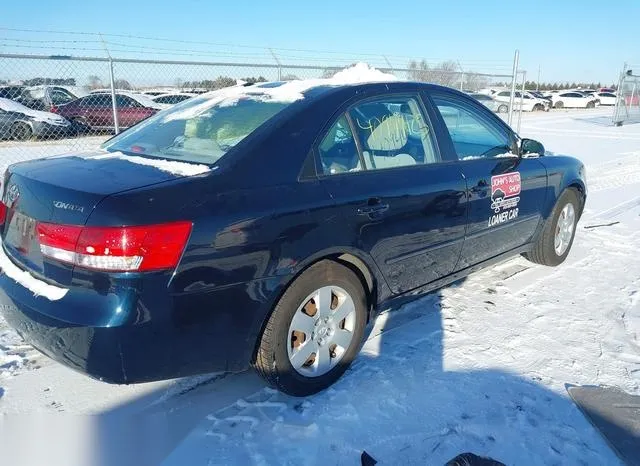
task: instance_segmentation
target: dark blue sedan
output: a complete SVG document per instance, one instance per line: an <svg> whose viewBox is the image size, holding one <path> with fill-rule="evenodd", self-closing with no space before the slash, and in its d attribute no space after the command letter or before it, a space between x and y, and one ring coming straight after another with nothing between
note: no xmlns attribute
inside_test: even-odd
<svg viewBox="0 0 640 466"><path fill-rule="evenodd" d="M322 390L338 379L358 354L367 328L377 311L451 283L476 270L520 254L537 263L556 266L567 258L586 197L584 166L571 157L545 156L541 143L519 137L503 121L471 97L446 87L408 82L349 84L293 81L232 88L188 100L116 136L93 154L74 154L12 165L5 175L1 210L0 308L9 323L33 346L59 362L110 383L136 383L222 370L239 371L253 365L269 384L292 395L307 395Z"/></svg>

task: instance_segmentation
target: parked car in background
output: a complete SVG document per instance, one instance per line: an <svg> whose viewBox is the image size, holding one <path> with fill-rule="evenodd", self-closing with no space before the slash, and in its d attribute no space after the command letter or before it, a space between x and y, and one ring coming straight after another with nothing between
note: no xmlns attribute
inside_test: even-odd
<svg viewBox="0 0 640 466"><path fill-rule="evenodd" d="M479 269L522 254L533 262L557 267L568 256L587 195L584 168L579 160L564 156L545 157L542 143L520 137L494 113L469 96L450 88L420 83L391 81L364 84L314 80L305 86L304 81L237 87L223 96L211 94L189 100L109 140L99 151L14 164L7 170L4 183L0 253L0 312L27 342L62 363L104 381L129 384L218 371L239 371L253 365L267 383L291 395L306 396L327 388L345 373L359 352L379 312L456 281ZM429 341L418 351L431 351Z"/></svg>
<svg viewBox="0 0 640 466"><path fill-rule="evenodd" d="M22 85L10 85L8 86L0 86L0 98L11 99L9 100L14 100L20 96L26 87Z"/></svg>
<svg viewBox="0 0 640 466"><path fill-rule="evenodd" d="M111 89L109 88L96 88L98 89L93 89L88 93L91 94L111 93ZM116 88L115 91L117 93L132 93L139 94L139 93L133 90L129 89L120 89Z"/></svg>
<svg viewBox="0 0 640 466"><path fill-rule="evenodd" d="M599 92L594 95L599 101L600 105L610 106L611 105L615 105L616 103L617 97L615 93L605 92Z"/></svg>
<svg viewBox="0 0 640 466"><path fill-rule="evenodd" d="M484 105L488 108L497 113L508 113L508 103L501 102L488 95L479 93L473 93L469 95Z"/></svg>
<svg viewBox="0 0 640 466"><path fill-rule="evenodd" d="M478 90L474 93L478 94L482 94L491 96L495 94L498 90L491 88L483 88Z"/></svg>
<svg viewBox="0 0 640 466"><path fill-rule="evenodd" d="M616 89L612 88L604 87L602 87L598 89L598 92L603 93L616 93Z"/></svg>
<svg viewBox="0 0 640 466"><path fill-rule="evenodd" d="M31 139L34 137L42 138L51 137L66 136L74 134L75 130L72 126L69 121L62 117L48 112L44 112L31 109L15 101L4 98L0 98L0 139L10 139L22 141Z"/></svg>
<svg viewBox="0 0 640 466"><path fill-rule="evenodd" d="M90 130L110 130L114 128L112 97L110 93L93 93L69 103L56 107L52 111ZM116 96L116 104L118 111L118 123L121 128L126 128L134 125L146 119L167 106L155 102L146 96L138 94L119 92Z"/></svg>
<svg viewBox="0 0 640 466"><path fill-rule="evenodd" d="M22 92L20 96L14 99L24 105L35 110L46 111L51 111L52 108L59 105L63 105L77 99L88 95L88 92L78 87L72 86L58 86L44 85L42 86L34 86L25 88Z"/></svg>
<svg viewBox="0 0 640 466"><path fill-rule="evenodd" d="M550 109L550 102L545 99L536 97L530 93L526 91L522 95L521 91L516 91L514 94L514 109L519 109L521 104L521 95L522 97L522 111L545 111ZM493 95L493 98L501 102L508 104L510 101L511 91L499 91Z"/></svg>
<svg viewBox="0 0 640 466"><path fill-rule="evenodd" d="M549 105L551 105L551 98L545 95L543 92L539 91L528 91L530 94L537 98L545 100L549 102Z"/></svg>
<svg viewBox="0 0 640 466"><path fill-rule="evenodd" d="M174 105L197 95L192 93L166 93L155 96L151 97L154 102L167 105Z"/></svg>
<svg viewBox="0 0 640 466"><path fill-rule="evenodd" d="M552 94L551 97L554 108L595 108L598 103L598 99L596 97L576 91L566 91Z"/></svg>
<svg viewBox="0 0 640 466"><path fill-rule="evenodd" d="M140 93L146 95L150 97L154 97L165 94L173 92L172 90L146 90L144 91L140 91Z"/></svg>

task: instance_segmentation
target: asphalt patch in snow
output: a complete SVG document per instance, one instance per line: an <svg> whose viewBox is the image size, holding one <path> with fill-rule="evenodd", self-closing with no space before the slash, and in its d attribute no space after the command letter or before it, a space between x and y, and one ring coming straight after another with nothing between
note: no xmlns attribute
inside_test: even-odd
<svg viewBox="0 0 640 466"><path fill-rule="evenodd" d="M580 386L573 386L568 388L568 392L583 413L602 435L622 460L629 466L640 466L640 396L628 394L614 387Z"/></svg>

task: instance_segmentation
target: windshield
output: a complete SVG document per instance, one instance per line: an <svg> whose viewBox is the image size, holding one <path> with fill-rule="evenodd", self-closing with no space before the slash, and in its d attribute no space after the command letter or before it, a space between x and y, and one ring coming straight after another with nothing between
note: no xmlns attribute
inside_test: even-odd
<svg viewBox="0 0 640 466"><path fill-rule="evenodd" d="M109 151L118 151L138 153L147 156L209 164L214 164L230 149L268 120L289 105L289 103L264 101L258 98L263 96L244 97L222 100L209 95L190 99L160 113L105 143L102 147Z"/></svg>

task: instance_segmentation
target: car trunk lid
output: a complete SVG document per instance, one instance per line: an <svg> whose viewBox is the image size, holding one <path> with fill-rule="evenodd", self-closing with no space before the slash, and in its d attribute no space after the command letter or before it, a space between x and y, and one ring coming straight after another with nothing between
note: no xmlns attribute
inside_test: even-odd
<svg viewBox="0 0 640 466"><path fill-rule="evenodd" d="M154 167L131 163L122 158L100 158L105 152L96 152L45 159L13 165L6 173L3 201L6 206L6 216L1 235L6 253L24 269L39 277L63 285L70 285L73 269L72 265L50 260L43 256L38 231L38 224L84 226L96 206L107 196L133 189L173 180L181 176Z"/></svg>

